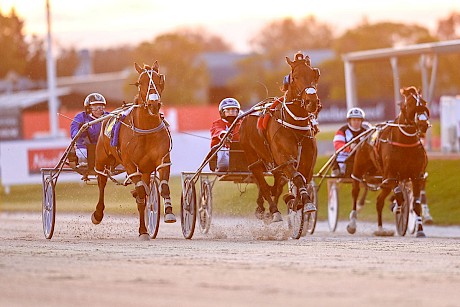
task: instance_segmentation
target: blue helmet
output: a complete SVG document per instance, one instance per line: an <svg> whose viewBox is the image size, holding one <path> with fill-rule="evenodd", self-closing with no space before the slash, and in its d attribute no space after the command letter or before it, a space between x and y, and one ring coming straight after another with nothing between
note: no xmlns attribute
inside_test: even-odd
<svg viewBox="0 0 460 307"><path fill-rule="evenodd" d="M226 98L222 100L219 105L219 112L222 118L224 117L224 112L222 112L226 109L233 108L237 108L239 112L240 108L241 110L240 103L234 98Z"/></svg>
<svg viewBox="0 0 460 307"><path fill-rule="evenodd" d="M240 107L241 109L240 104L236 99L232 98L226 98L222 100L219 105L219 112L221 112L226 109L231 108L237 108L239 111Z"/></svg>

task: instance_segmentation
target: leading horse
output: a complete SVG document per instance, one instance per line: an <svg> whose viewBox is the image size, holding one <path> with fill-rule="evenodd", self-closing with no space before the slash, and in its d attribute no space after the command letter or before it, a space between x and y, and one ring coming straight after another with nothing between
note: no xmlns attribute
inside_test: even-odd
<svg viewBox="0 0 460 307"><path fill-rule="evenodd" d="M270 107L265 109L267 118L263 128L258 124L259 116L248 116L243 119L240 129L240 143L246 155L250 170L254 176L259 189L259 196L257 200L256 217L263 220L265 214L264 199L269 203L269 216L272 222L283 221L278 209L277 202L287 178L295 185L301 197L301 205L306 207L306 212L315 212L316 208L307 190L307 183L311 180L317 155L317 149L315 136L316 132L316 116L320 108L320 103L316 90L320 73L319 69L311 67L309 56L304 57L302 53L297 53L293 61L286 57L287 62L291 68L291 72L288 77L288 85L284 97L277 99ZM275 181L272 187L265 181L264 174L267 170L273 173Z"/></svg>
<svg viewBox="0 0 460 307"><path fill-rule="evenodd" d="M425 180L425 171L427 164L427 155L422 140L430 125L428 120L430 113L426 103L415 86L401 88L400 92L404 99L400 107L400 113L394 121L383 124L381 128L377 130L378 135L372 143L363 142L357 150L352 175L354 181L352 185L353 209L350 215L350 221L347 227L348 232L352 234L356 231L356 221L357 217L356 204L359 192L359 183L363 181L368 174L370 178L376 175L382 175L381 190L378 196L376 205L378 216L378 229L373 233L378 236L394 235L393 231L382 229L382 211L386 197L393 191L397 204L393 211L398 215L405 198L399 184L411 179L413 191L413 207L416 214L416 237L425 237L423 230L421 214L421 203L420 192Z"/></svg>
<svg viewBox="0 0 460 307"><path fill-rule="evenodd" d="M172 140L168 127L161 114L160 109L162 105L161 98L165 83L165 76L159 73L159 65L156 60L152 66L145 65L141 68L136 62L134 66L139 75L136 84L138 88L138 92L134 99L134 105L121 121L118 140L118 146L111 146L110 140L104 133L108 121L103 123L96 148L96 154L95 169L98 174L97 178L99 189L99 200L92 216L93 223L98 224L102 221L104 214L104 191L110 169L120 164L125 168L127 175L126 184L130 179L136 188L131 192L136 199L139 215L139 236L144 239L148 239L148 233L146 228L144 211L146 206L146 197L149 193L150 174L158 172L160 181L159 185L160 193L164 200L165 214L164 219L165 223L174 223L176 219L172 211L170 192L168 183L170 174L170 152L172 148Z"/></svg>

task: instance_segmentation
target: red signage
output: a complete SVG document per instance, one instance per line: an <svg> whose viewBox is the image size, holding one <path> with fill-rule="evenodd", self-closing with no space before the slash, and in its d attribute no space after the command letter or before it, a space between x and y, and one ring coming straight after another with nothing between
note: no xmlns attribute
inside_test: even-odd
<svg viewBox="0 0 460 307"><path fill-rule="evenodd" d="M46 148L48 149L28 149L28 164L29 174L35 174L40 173L40 168L52 168L56 166L67 148L56 148L52 149Z"/></svg>

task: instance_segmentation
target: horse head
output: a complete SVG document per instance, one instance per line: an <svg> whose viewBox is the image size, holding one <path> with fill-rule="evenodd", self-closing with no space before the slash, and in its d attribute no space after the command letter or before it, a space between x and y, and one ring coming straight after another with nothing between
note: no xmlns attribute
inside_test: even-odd
<svg viewBox="0 0 460 307"><path fill-rule="evenodd" d="M418 89L413 86L403 88L399 91L404 98L404 101L401 106L401 112L405 118L408 123L414 125L419 133L423 136L426 132L430 125L429 120L430 112L427 106L427 102L420 96Z"/></svg>
<svg viewBox="0 0 460 307"><path fill-rule="evenodd" d="M289 80L288 89L286 93L286 101L298 102L309 112L318 112L317 108L320 108L320 102L317 93L317 86L320 75L320 72L318 68L312 68L309 56L305 56L299 51L295 56L293 62L286 56L286 61L291 67L291 72L289 76Z"/></svg>
<svg viewBox="0 0 460 307"><path fill-rule="evenodd" d="M135 62L135 68L139 74L138 80L135 84L138 88L138 94L136 100L138 104L142 103L143 107L147 110L150 115L158 115L160 109L162 104L161 101L161 95L164 89L165 77L164 75L159 73L159 65L156 60L152 66L144 65L143 69Z"/></svg>

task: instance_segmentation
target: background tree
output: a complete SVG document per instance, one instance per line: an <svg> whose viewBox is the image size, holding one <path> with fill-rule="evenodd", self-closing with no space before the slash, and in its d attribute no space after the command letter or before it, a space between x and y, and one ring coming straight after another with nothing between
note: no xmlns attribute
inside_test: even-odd
<svg viewBox="0 0 460 307"><path fill-rule="evenodd" d="M114 48L110 48L104 49L100 48L95 50L91 53L92 55L93 72L96 73L117 72L133 66L133 59L135 47L124 45Z"/></svg>
<svg viewBox="0 0 460 307"><path fill-rule="evenodd" d="M47 76L46 75L46 49L44 45L44 41L36 35L32 35L30 42L28 46L28 53L27 60L25 68L25 73L30 79L35 80L46 80Z"/></svg>
<svg viewBox="0 0 460 307"><path fill-rule="evenodd" d="M435 96L448 95L458 95L460 91L460 75L458 69L460 66L460 54L456 53L446 53L448 54L443 54L438 57L438 69L436 89ZM451 40L460 38L460 13L456 12L453 12L444 19L438 20L437 35L442 40Z"/></svg>
<svg viewBox="0 0 460 307"><path fill-rule="evenodd" d="M365 21L360 25L347 31L341 36L334 40L333 48L338 57L323 64L324 68L321 80L321 85L326 83L329 89L329 98L333 100L338 100L345 101L345 92L343 62L340 57L345 53L356 51L384 48L389 48L397 46L430 42L437 41L436 37L431 36L427 28L416 25L411 25L399 23L383 22L370 24ZM393 80L391 67L388 59L383 60L356 62L355 71L358 98L364 100L382 100L393 101ZM418 56L407 56L398 60L398 66L400 71L401 81L401 85L413 85L420 86L420 72L418 60Z"/></svg>
<svg viewBox="0 0 460 307"><path fill-rule="evenodd" d="M460 38L460 13L456 12L452 12L449 16L444 19L439 20L438 23L437 30L437 34L441 41L442 40L449 40L456 39Z"/></svg>
<svg viewBox="0 0 460 307"><path fill-rule="evenodd" d="M0 9L0 58L2 59L0 62L0 78L4 78L9 71L14 71L19 74L24 74L26 66L28 52L28 48L23 31L24 21L20 19L13 8L8 15L4 15Z"/></svg>
<svg viewBox="0 0 460 307"><path fill-rule="evenodd" d="M56 65L56 72L58 77L67 76L73 76L80 62L80 58L77 50L73 47L66 49L61 49L59 53L59 57L57 58Z"/></svg>
<svg viewBox="0 0 460 307"><path fill-rule="evenodd" d="M259 101L269 96L279 96L281 93L282 81L284 76L289 73L290 68L285 59L286 56L293 57L294 53L300 50L308 54L308 50L327 48L331 46L333 38L333 34L331 28L328 24L319 22L313 16L309 16L297 21L291 18L287 18L273 21L263 28L251 41L251 45L255 53L243 62L240 63L240 76L233 80L232 84L238 96L248 99L249 104Z"/></svg>
<svg viewBox="0 0 460 307"><path fill-rule="evenodd" d="M178 33L179 35L187 37L188 40L194 44L200 47L201 52L228 52L232 51L231 45L226 42L219 36L212 34L205 29L200 27L196 28L184 28L179 30Z"/></svg>
<svg viewBox="0 0 460 307"><path fill-rule="evenodd" d="M175 32L157 36L152 42L145 42L139 45L134 52L134 59L141 65L144 63L150 65L157 59L160 65L160 71L166 75L166 89L163 95L164 100L170 105L190 105L205 104L207 99L205 90L208 86L208 77L206 65L199 57L203 50L203 45L198 43L196 39L192 39L185 35L179 32ZM137 78L135 73L133 80Z"/></svg>

